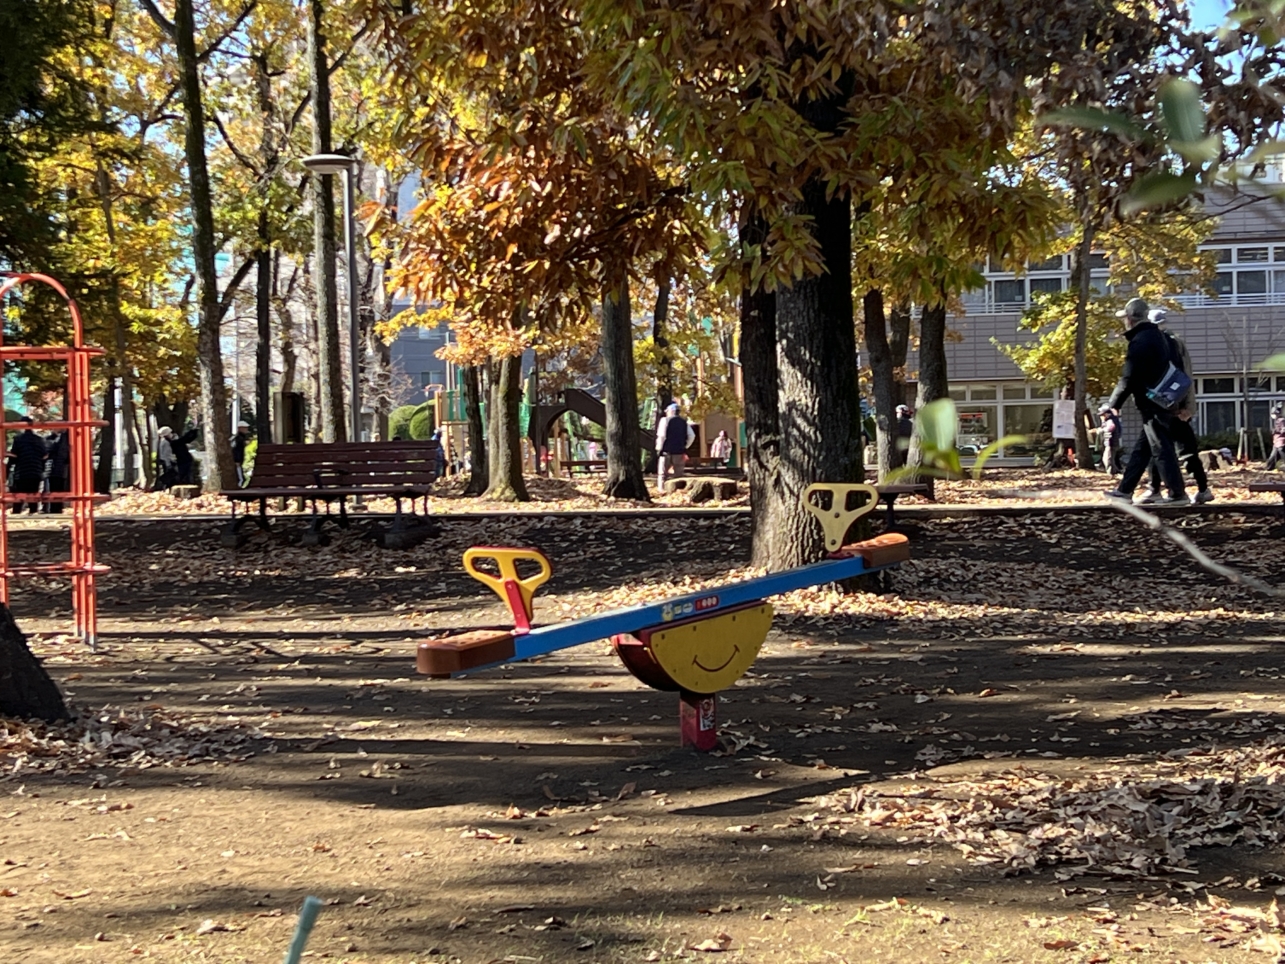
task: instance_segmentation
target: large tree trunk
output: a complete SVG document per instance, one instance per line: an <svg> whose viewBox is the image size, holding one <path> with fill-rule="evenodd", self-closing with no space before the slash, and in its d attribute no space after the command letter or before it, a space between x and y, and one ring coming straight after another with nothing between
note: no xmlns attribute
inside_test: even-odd
<svg viewBox="0 0 1285 964"><path fill-rule="evenodd" d="M101 494L110 494L113 465L116 443L116 382L114 378L108 378L105 383L103 396L102 415L105 424L100 430L99 438L98 459L93 478L94 491Z"/></svg>
<svg viewBox="0 0 1285 964"><path fill-rule="evenodd" d="M946 308L944 298L941 303L923 308L920 325L919 364L919 375L915 411L920 411L931 402L947 397L949 392L946 354L945 350ZM911 440L908 464L917 468L923 464L920 437L917 430ZM934 481L930 477L925 480L931 487Z"/></svg>
<svg viewBox="0 0 1285 964"><path fill-rule="evenodd" d="M174 26L186 122L185 149L189 178L192 223L191 242L197 280L199 315L197 337L197 358L201 391L200 413L204 437L205 488L215 491L235 486L229 434L226 430L228 410L220 342L221 313L215 257L215 228L205 144L205 127L198 56L196 51L193 0L177 0Z"/></svg>
<svg viewBox="0 0 1285 964"><path fill-rule="evenodd" d="M510 356L493 362L488 411L489 463L488 468L489 486L484 494L485 498L498 501L522 502L530 501L522 473L519 414L522 387L521 368L521 356Z"/></svg>
<svg viewBox="0 0 1285 964"><path fill-rule="evenodd" d="M776 525L770 557L770 568L780 570L815 562L823 553L823 535L816 521L799 503L804 489L814 482L848 483L860 480L862 472L855 334L851 285L851 207L847 195L828 197L825 181L816 176L808 182L792 212L810 218L826 269L822 275L803 279L778 292L776 317L780 434L779 485L768 492L776 503L773 512Z"/></svg>
<svg viewBox="0 0 1285 964"><path fill-rule="evenodd" d="M603 305L601 353L604 361L606 422L607 470L604 494L610 497L646 501L650 498L644 478L638 442L640 429L633 345L631 311L628 273L624 264L616 263L608 266Z"/></svg>
<svg viewBox="0 0 1285 964"><path fill-rule="evenodd" d="M317 303L319 398L321 438L323 442L345 441L347 434L343 404L344 394L338 321L335 215L333 174L312 177L314 206L314 253ZM310 86L314 118L312 148L314 154L332 153L329 67L327 62L322 0L309 0L307 23L307 40L310 69Z"/></svg>
<svg viewBox="0 0 1285 964"><path fill-rule="evenodd" d="M465 398L465 412L468 424L469 466L469 480L464 490L465 495L480 495L489 488L487 451L481 405L480 366L468 366L463 369L463 375Z"/></svg>
<svg viewBox="0 0 1285 964"><path fill-rule="evenodd" d="M776 347L776 293L750 287L748 283L741 291L739 357L741 368L746 436L746 448L742 456L749 488L752 518L752 565L766 567L771 563L773 534L781 527L774 514L781 504L781 495L772 493L779 485L778 467L780 436L778 409L778 373ZM749 262L752 249L760 247L766 240L766 223L755 218L741 229L742 258Z"/></svg>
<svg viewBox="0 0 1285 964"><path fill-rule="evenodd" d="M1090 259L1095 232L1090 217L1082 217L1082 239L1073 258L1071 282L1077 292L1074 373L1074 392L1076 431L1075 442L1077 467L1091 469L1093 464L1088 432L1087 413L1087 337L1088 320L1087 313L1090 292Z"/></svg>
<svg viewBox="0 0 1285 964"><path fill-rule="evenodd" d="M50 723L68 720L70 716L56 684L30 650L25 637L15 622L7 606L0 605L0 717L37 719Z"/></svg>
<svg viewBox="0 0 1285 964"><path fill-rule="evenodd" d="M895 379L893 358L888 338L884 302L881 289L870 289L863 297L864 339L868 352L875 409L877 460L877 478L881 481L899 464L895 408L899 403Z"/></svg>

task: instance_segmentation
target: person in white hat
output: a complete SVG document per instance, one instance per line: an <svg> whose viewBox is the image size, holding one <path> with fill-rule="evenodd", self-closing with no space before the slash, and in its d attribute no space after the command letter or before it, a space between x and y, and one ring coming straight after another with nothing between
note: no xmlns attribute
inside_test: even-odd
<svg viewBox="0 0 1285 964"><path fill-rule="evenodd" d="M686 453L695 440L695 434L687 420L680 415L679 405L675 402L667 406L666 413L657 426L656 441L656 451L658 455L658 486L663 492L666 476L671 468L674 479L685 476Z"/></svg>
<svg viewBox="0 0 1285 964"><path fill-rule="evenodd" d="M244 487L246 481L244 466L246 448L250 438L250 424L242 419L237 426L237 431L231 442L231 447L237 478L237 487Z"/></svg>
<svg viewBox="0 0 1285 964"><path fill-rule="evenodd" d="M158 430L157 455L157 467L158 471L155 487L156 491L167 490L175 483L175 457L171 442L173 431L169 426L161 426Z"/></svg>

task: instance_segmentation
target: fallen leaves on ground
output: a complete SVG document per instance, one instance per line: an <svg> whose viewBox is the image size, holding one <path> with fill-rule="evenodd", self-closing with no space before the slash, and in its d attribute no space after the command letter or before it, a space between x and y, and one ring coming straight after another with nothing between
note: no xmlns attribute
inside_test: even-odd
<svg viewBox="0 0 1285 964"><path fill-rule="evenodd" d="M232 762L248 758L247 742L263 735L255 728L237 724L210 724L159 709L128 711L123 709L113 712L86 713L70 723L51 724L0 717L0 764L10 779L24 771L78 772L106 765L144 769L159 766L186 766L215 761Z"/></svg>
<svg viewBox="0 0 1285 964"><path fill-rule="evenodd" d="M1273 738L1240 748L1194 750L1175 763L1162 763L1163 774L1148 779L1099 774L1076 780L1050 778L1020 766L987 780L944 779L897 794L858 789L820 800L868 825L954 845L974 864L999 864L1016 872L1044 865L1057 866L1062 880L1084 872L1122 878L1189 872L1188 847L1273 844L1285 839L1285 828L1278 816L1285 804L1285 738Z"/></svg>

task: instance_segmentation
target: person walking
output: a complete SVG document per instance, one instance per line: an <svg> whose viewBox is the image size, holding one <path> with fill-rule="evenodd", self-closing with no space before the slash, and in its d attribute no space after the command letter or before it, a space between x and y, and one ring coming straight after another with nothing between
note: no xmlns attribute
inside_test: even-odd
<svg viewBox="0 0 1285 964"><path fill-rule="evenodd" d="M66 493L69 488L69 467L70 457L68 432L64 430L55 435L48 445L48 492L52 494ZM63 511L63 502L50 500L46 504L46 512L60 515Z"/></svg>
<svg viewBox="0 0 1285 964"><path fill-rule="evenodd" d="M710 444L710 457L718 462L721 467L726 467L731 458L733 447L732 441L728 436L726 430L720 430L717 436Z"/></svg>
<svg viewBox="0 0 1285 964"><path fill-rule="evenodd" d="M174 458L175 466L175 484L182 485L190 485L195 484L193 474L195 460L189 448L190 444L195 441L199 433L199 428L193 427L180 436L170 436L170 443Z"/></svg>
<svg viewBox="0 0 1285 964"><path fill-rule="evenodd" d="M1197 504L1204 504L1214 500L1205 467L1200 457L1199 444L1190 422L1196 410L1195 380L1178 404L1170 426L1178 461L1197 483L1198 491L1193 501ZM1185 374L1193 370L1187 345L1176 335L1166 329L1162 329L1162 333L1170 342L1171 357L1175 354ZM1161 490L1160 475L1157 463L1153 458L1150 468L1150 490L1138 501L1142 504L1155 504ZM1156 325L1164 325L1166 320L1166 310L1153 308L1148 317Z"/></svg>
<svg viewBox="0 0 1285 964"><path fill-rule="evenodd" d="M34 420L29 414L20 420L28 426L16 436L8 456L8 463L12 478L11 491L16 494L39 495L44 481L45 466L48 453L46 443L31 427ZM13 507L14 514L21 514L24 504L32 515L38 512L38 501L17 501Z"/></svg>
<svg viewBox="0 0 1285 964"><path fill-rule="evenodd" d="M1123 472L1122 457L1122 424L1118 413L1105 403L1099 410L1100 425L1099 434L1103 449L1102 454L1103 469L1113 476Z"/></svg>
<svg viewBox="0 0 1285 964"><path fill-rule="evenodd" d="M237 431L231 441L231 448L237 479L237 487L244 487L246 480L244 464L247 445L251 437L249 423L243 420L238 422Z"/></svg>
<svg viewBox="0 0 1285 964"><path fill-rule="evenodd" d="M1270 424L1273 443L1273 449L1264 466L1269 471L1279 466L1285 467L1285 405L1278 401L1272 407Z"/></svg>
<svg viewBox="0 0 1285 964"><path fill-rule="evenodd" d="M686 456L687 449L695 442L695 434L688 421L679 414L680 408L676 402L667 406L665 416L657 426L656 441L656 451L658 455L658 486L663 490L667 474L671 468L674 478L681 478L685 476Z"/></svg>
<svg viewBox="0 0 1285 964"><path fill-rule="evenodd" d="M896 417L897 445L895 461L898 466L905 466L908 461L909 448L914 426L909 406L902 404L896 407L895 413Z"/></svg>
<svg viewBox="0 0 1285 964"><path fill-rule="evenodd" d="M176 483L175 457L172 444L173 430L168 426L161 426L158 430L157 453L157 479L154 487L157 492L167 490Z"/></svg>
<svg viewBox="0 0 1285 964"><path fill-rule="evenodd" d="M1117 412L1126 400L1132 396L1143 421L1143 430L1132 450L1117 488L1104 493L1109 499L1132 500L1134 492L1153 459L1157 459L1159 472L1169 491L1169 497L1157 500L1156 505L1187 505L1191 502L1186 494L1177 458L1171 427L1176 417L1156 399L1173 363L1169 339L1149 317L1147 304L1141 297L1129 300L1120 315L1125 319L1128 347L1121 377L1107 404Z"/></svg>

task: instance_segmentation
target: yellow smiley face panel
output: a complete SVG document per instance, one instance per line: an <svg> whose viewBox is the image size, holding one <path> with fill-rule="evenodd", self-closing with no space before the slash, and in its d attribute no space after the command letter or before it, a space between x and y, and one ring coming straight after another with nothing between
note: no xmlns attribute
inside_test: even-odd
<svg viewBox="0 0 1285 964"><path fill-rule="evenodd" d="M713 694L730 687L740 678L755 660L771 626L774 611L769 603L760 603L723 614L684 622L673 626L652 628L647 634L650 651L657 664L679 688L695 694Z"/></svg>

